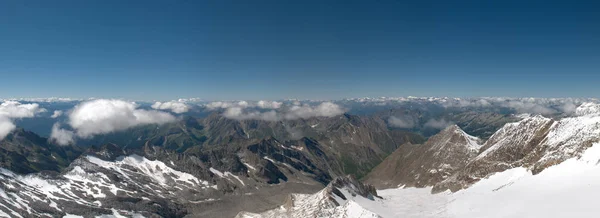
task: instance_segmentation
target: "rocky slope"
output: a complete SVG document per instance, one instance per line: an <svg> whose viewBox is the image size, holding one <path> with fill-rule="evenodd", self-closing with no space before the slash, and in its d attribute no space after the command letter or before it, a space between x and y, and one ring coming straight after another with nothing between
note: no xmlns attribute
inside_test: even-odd
<svg viewBox="0 0 600 218"><path fill-rule="evenodd" d="M431 186L437 184L464 167L471 159L475 157L481 146L481 140L466 133L456 125L451 125L439 133L427 140L424 144L418 145L407 144L402 146L389 156L366 176L364 181L374 185L378 188L391 188L400 186L415 187L422 187Z"/></svg>
<svg viewBox="0 0 600 218"><path fill-rule="evenodd" d="M26 131L23 129L17 129L11 133L4 139L0 141L0 167L22 174L38 172L43 170L58 171L66 167L81 154L82 150L75 146L60 146L49 143L47 139L39 136L32 132Z"/></svg>

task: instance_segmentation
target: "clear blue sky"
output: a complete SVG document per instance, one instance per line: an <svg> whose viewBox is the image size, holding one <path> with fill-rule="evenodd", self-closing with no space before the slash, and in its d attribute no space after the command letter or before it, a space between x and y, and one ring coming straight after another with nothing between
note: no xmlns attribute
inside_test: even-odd
<svg viewBox="0 0 600 218"><path fill-rule="evenodd" d="M595 1L566 1L559 3L548 1L297 1L191 1L57 1L15 1L0 1L0 97L111 97L147 100L198 97L206 99L264 99L297 98L325 99L370 96L477 96L600 97L600 4Z"/></svg>

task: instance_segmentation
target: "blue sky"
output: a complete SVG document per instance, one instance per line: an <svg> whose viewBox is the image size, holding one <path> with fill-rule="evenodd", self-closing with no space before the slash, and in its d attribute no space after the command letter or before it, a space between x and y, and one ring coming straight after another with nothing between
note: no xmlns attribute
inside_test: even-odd
<svg viewBox="0 0 600 218"><path fill-rule="evenodd" d="M304 98L313 99L329 99L370 96L443 96L474 97L479 96L600 97L600 65L600 4L592 1L565 1L561 3L544 1L386 1L273 1L110 1L0 1L0 97L99 97L156 100L195 97L211 100Z"/></svg>

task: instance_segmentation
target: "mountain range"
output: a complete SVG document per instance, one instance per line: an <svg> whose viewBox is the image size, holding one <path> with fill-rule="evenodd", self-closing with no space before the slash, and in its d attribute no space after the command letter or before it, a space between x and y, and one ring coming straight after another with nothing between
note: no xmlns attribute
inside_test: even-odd
<svg viewBox="0 0 600 218"><path fill-rule="evenodd" d="M535 175L573 158L580 158L587 149L600 140L600 105L593 103L585 103L578 106L574 114L569 116L516 115L487 111L432 110L420 108L387 110L361 115L344 114L335 116L273 121L246 119L242 120L230 119L216 112L204 117L182 116L175 122L137 126L129 129L82 139L75 145L60 146L45 138L21 128L13 131L0 142L0 217L58 217L72 215L88 217L107 215L182 217L299 217L315 215L330 217L387 217L385 212L375 210L373 205L386 205L386 198L379 195L377 190L415 187L430 188L429 193L460 192L498 173L517 168L527 169ZM446 121L447 126L438 131L430 124L431 120ZM399 125L395 119L409 120L413 125Z"/></svg>

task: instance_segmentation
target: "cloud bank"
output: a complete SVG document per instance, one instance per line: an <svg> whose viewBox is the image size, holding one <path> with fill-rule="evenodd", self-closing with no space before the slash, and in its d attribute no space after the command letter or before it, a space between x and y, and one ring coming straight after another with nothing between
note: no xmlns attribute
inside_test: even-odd
<svg viewBox="0 0 600 218"><path fill-rule="evenodd" d="M74 141L74 136L84 138L88 138L100 134L110 133L127 129L138 125L151 124L162 124L175 121L176 119L174 116L166 112L150 110L138 109L138 105L133 102L129 102L120 100L99 99L80 103L68 114L68 124L74 131L62 129L57 125L54 126L50 138L58 143L67 144Z"/></svg>
<svg viewBox="0 0 600 218"><path fill-rule="evenodd" d="M206 108L210 110L221 109L226 109L235 107L240 108L249 108L272 109L278 109L282 107L284 103L276 101L271 101L261 100L259 101L219 101L211 102L205 105Z"/></svg>
<svg viewBox="0 0 600 218"><path fill-rule="evenodd" d="M549 115L562 113L569 115L575 113L576 106L591 99L561 98L512 98L490 97L488 98L478 98L462 99L458 98L450 99L437 99L436 101L441 102L441 105L445 107L476 107L474 108L491 107L506 108L514 110L517 113L540 114L545 115Z"/></svg>
<svg viewBox="0 0 600 218"><path fill-rule="evenodd" d="M216 102L211 102L205 105L207 109L211 110L220 109L225 109L235 107L241 108L245 108L249 106L249 103L246 101L231 102L215 101Z"/></svg>
<svg viewBox="0 0 600 218"><path fill-rule="evenodd" d="M12 121L6 117L1 117L0 115L0 140L2 140L12 131L17 127L12 123Z"/></svg>
<svg viewBox="0 0 600 218"><path fill-rule="evenodd" d="M0 106L0 140L2 140L12 131L17 127L15 125L11 119L29 118L33 117L37 114L47 111L43 108L40 108L37 103L23 104L17 101L4 101Z"/></svg>
<svg viewBox="0 0 600 218"><path fill-rule="evenodd" d="M265 107L257 106L260 108L271 108L275 107L280 109L278 111L274 110L263 112L238 106L229 107L223 112L223 116L230 119L242 120L252 119L270 121L276 121L285 119L289 120L300 119L304 119L312 117L331 117L343 114L346 111L338 105L330 102L324 102L318 105L314 106L308 104L300 105L292 105L288 107L282 108L282 103L275 103L271 102Z"/></svg>
<svg viewBox="0 0 600 218"><path fill-rule="evenodd" d="M415 123L413 119L409 117L399 117L391 116L388 120L388 124L393 127L404 128L413 128L415 125Z"/></svg>
<svg viewBox="0 0 600 218"><path fill-rule="evenodd" d="M170 101L168 102L155 102L151 107L151 108L159 110L169 110L173 112L178 114L188 112L190 107L183 102L175 101Z"/></svg>
<svg viewBox="0 0 600 218"><path fill-rule="evenodd" d="M61 116L62 116L63 112L64 111L59 110L55 110L51 116L51 118L57 118Z"/></svg>
<svg viewBox="0 0 600 218"><path fill-rule="evenodd" d="M60 128L60 124L56 123L55 123L52 128L50 139L52 141L53 141L59 145L66 145L73 144L75 140L74 133L75 132L71 131Z"/></svg>
<svg viewBox="0 0 600 218"><path fill-rule="evenodd" d="M443 129L453 124L452 122L449 122L444 119L436 120L438 119L429 119L424 125L424 127L434 128L435 129Z"/></svg>
<svg viewBox="0 0 600 218"><path fill-rule="evenodd" d="M26 118L33 117L38 113L44 112L47 110L43 108L42 107L41 109L37 103L23 104L19 102L15 101L6 101L1 104L0 105L0 116L11 118Z"/></svg>
<svg viewBox="0 0 600 218"><path fill-rule="evenodd" d="M272 111L265 112L253 111L244 111L244 109L239 107L231 107L233 108L228 108L223 114L223 116L229 118L229 119L242 120L254 119L255 120L276 121L280 120L280 117L279 117L277 112L272 110Z"/></svg>
<svg viewBox="0 0 600 218"><path fill-rule="evenodd" d="M272 101L264 101L262 100L257 102L257 106L264 109L279 109L283 104L282 102Z"/></svg>
<svg viewBox="0 0 600 218"><path fill-rule="evenodd" d="M329 102L323 102L317 106L303 105L301 106L295 105L290 108L285 115L285 119L300 119L300 118L304 119L312 117L331 117L343 114L345 112L339 105Z"/></svg>

